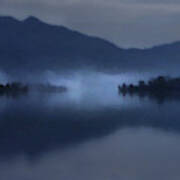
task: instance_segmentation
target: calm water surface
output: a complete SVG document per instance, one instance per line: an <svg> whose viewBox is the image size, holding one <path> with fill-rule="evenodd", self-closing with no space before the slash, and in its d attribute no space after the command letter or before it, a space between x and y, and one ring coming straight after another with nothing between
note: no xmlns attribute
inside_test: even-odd
<svg viewBox="0 0 180 180"><path fill-rule="evenodd" d="M26 96L14 97L0 97L0 180L50 180L48 179L57 180L61 179L66 180L147 180L179 180L180 176L179 166L180 166L180 102L174 100L161 102L146 97L128 96L124 97L119 95L115 87L110 88L103 85L103 89L92 87L83 91L70 90L66 93L60 94L33 93Z"/></svg>

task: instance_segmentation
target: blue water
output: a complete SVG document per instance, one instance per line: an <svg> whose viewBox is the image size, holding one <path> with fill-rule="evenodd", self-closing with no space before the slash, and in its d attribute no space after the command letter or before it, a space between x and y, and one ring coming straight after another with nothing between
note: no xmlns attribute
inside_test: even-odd
<svg viewBox="0 0 180 180"><path fill-rule="evenodd" d="M119 95L115 83L111 86L99 83L93 84L88 81L90 86L84 86L79 84L73 88L69 88L69 91L64 93L43 93L35 92L17 97L0 97L0 180L50 180L48 179L57 180L61 179L66 180L137 180L170 180L179 180L180 174L179 168L180 164L180 110L179 112L180 102L177 100L159 102L155 99L151 99L147 97L125 96Z"/></svg>

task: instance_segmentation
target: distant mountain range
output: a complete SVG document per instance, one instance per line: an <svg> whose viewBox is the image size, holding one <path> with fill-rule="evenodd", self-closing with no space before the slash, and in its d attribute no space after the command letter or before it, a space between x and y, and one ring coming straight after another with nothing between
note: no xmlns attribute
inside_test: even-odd
<svg viewBox="0 0 180 180"><path fill-rule="evenodd" d="M20 21L12 17L0 17L0 69L4 69L6 71L20 70L33 71L39 71L48 69L55 70L91 68L101 71L111 71L134 70L141 68L145 69L162 68L176 67L180 65L180 42L176 42L171 44L163 45L147 49L123 49L103 39L86 35L76 31L74 31L62 26L50 25L34 17L30 17L22 21Z"/></svg>

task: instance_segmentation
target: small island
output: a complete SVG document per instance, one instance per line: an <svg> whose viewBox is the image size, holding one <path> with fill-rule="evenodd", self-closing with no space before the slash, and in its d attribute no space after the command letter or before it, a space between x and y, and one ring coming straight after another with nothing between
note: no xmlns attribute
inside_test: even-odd
<svg viewBox="0 0 180 180"><path fill-rule="evenodd" d="M14 96L27 93L29 89L30 88L26 85L24 85L18 82L11 82L13 83L0 84L0 93L1 97L3 95Z"/></svg>
<svg viewBox="0 0 180 180"><path fill-rule="evenodd" d="M52 93L60 93L68 91L66 90L68 89L64 86L59 86L47 84L26 84L26 85L19 82L11 82L13 83L0 84L0 96L5 96L3 95L16 97L18 96L27 94L30 91L37 91L43 93L43 92Z"/></svg>
<svg viewBox="0 0 180 180"><path fill-rule="evenodd" d="M172 78L163 76L159 76L159 77L152 79L147 82L140 80L142 81L139 81L138 85L131 84L127 85L124 82L121 87L119 84L118 89L119 93L124 95L125 96L127 94L133 95L137 95L141 97L147 96L151 98L155 98L156 100L161 101L168 99L180 99L180 78Z"/></svg>

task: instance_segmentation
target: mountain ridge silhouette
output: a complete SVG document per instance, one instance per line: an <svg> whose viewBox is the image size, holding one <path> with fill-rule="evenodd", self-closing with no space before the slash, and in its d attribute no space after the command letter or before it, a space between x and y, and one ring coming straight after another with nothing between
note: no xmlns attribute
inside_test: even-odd
<svg viewBox="0 0 180 180"><path fill-rule="evenodd" d="M15 69L20 71L23 70L29 70L33 69L37 71L47 69L57 70L66 69L71 69L92 68L101 71L120 71L123 69L150 68L164 64L164 66L175 63L176 65L180 65L180 56L179 52L180 48L180 42L178 41L174 43L161 45L146 49L123 49L110 42L98 37L90 36L70 29L63 26L51 25L38 19L38 18L31 16L21 21L9 16L0 16L0 60L1 68L7 71Z"/></svg>

